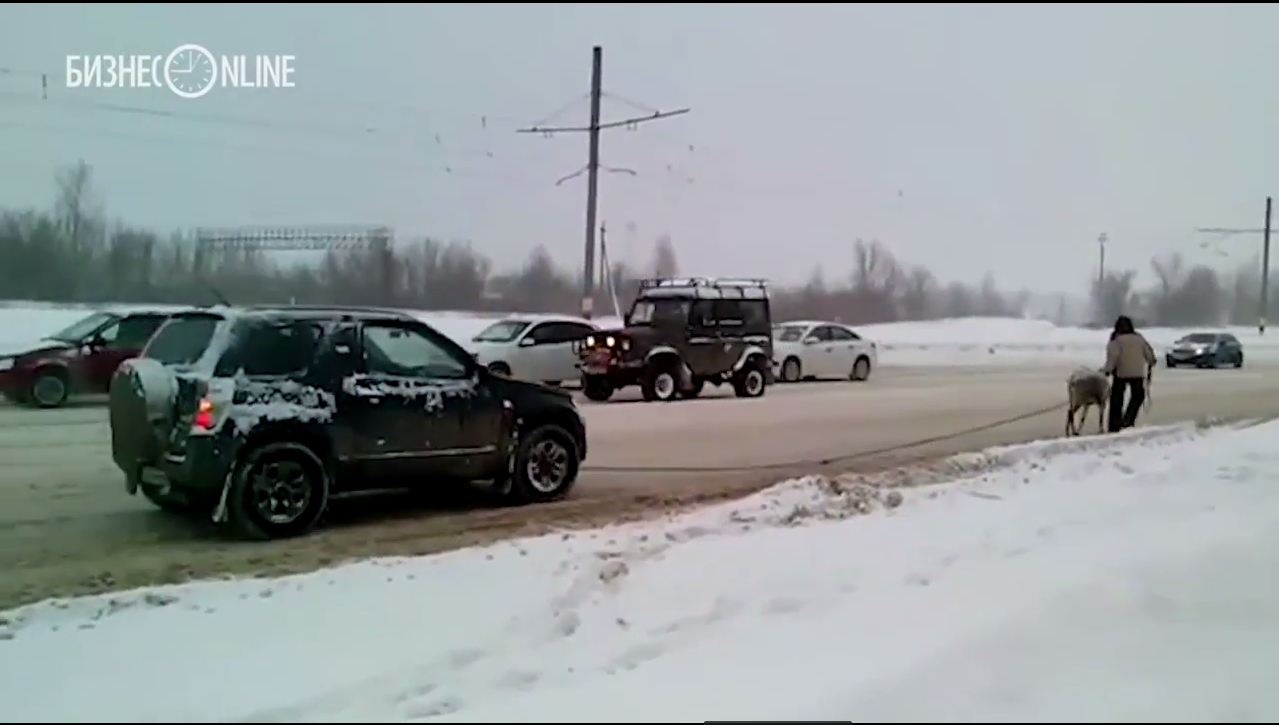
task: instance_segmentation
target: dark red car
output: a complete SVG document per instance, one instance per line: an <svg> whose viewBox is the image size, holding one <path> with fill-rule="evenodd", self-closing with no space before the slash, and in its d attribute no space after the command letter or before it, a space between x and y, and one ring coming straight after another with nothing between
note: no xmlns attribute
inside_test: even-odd
<svg viewBox="0 0 1279 725"><path fill-rule="evenodd" d="M42 339L0 346L0 393L13 402L45 408L60 407L74 394L107 393L113 372L126 359L137 356L153 334L169 318L170 312L152 308L130 308L95 312L69 326Z"/></svg>

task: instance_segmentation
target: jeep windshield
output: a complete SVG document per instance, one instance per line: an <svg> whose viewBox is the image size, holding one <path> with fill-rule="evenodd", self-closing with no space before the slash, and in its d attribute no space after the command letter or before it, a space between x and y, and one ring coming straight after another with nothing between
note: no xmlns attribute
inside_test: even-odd
<svg viewBox="0 0 1279 725"><path fill-rule="evenodd" d="M655 298L657 299L640 299L635 302L632 308L628 319L630 325L648 325L668 323L684 324L688 318L689 304L688 300Z"/></svg>
<svg viewBox="0 0 1279 725"><path fill-rule="evenodd" d="M531 323L526 321L510 320L505 320L493 324L486 328L472 339L473 342L482 343L505 343L513 341L518 335L528 328Z"/></svg>
<svg viewBox="0 0 1279 725"><path fill-rule="evenodd" d="M796 342L801 339L806 328L803 326L791 325L775 327L773 334L774 338L780 342Z"/></svg>
<svg viewBox="0 0 1279 725"><path fill-rule="evenodd" d="M78 343L116 317L112 313L99 312L92 314L53 334L48 336L49 339L65 342Z"/></svg>

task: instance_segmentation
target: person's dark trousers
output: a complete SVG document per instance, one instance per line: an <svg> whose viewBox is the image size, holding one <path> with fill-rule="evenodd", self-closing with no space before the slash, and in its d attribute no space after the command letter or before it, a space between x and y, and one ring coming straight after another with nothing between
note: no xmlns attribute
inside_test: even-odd
<svg viewBox="0 0 1279 725"><path fill-rule="evenodd" d="M1146 397L1145 381L1141 378L1127 379L1127 385L1130 391L1127 406L1124 412L1123 423L1123 428L1130 428L1135 426L1136 421Z"/></svg>
<svg viewBox="0 0 1279 725"><path fill-rule="evenodd" d="M1133 427L1146 396L1144 380L1140 378L1114 378L1112 384L1109 404L1108 419L1108 427L1110 432L1118 432L1124 428ZM1126 390L1132 390L1125 407L1125 394Z"/></svg>

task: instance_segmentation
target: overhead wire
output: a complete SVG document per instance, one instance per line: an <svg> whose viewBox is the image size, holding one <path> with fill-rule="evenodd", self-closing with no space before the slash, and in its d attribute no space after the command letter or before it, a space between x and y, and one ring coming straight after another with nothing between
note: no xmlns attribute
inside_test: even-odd
<svg viewBox="0 0 1279 725"><path fill-rule="evenodd" d="M275 144L256 145L205 137L200 138L180 137L156 134L46 122L34 123L10 120L0 120L0 128L28 128L32 130L56 133L91 134L147 143L174 144L186 146L203 146L256 154L313 157L317 156L397 167L407 170L467 178L479 178L533 184L540 180L465 167L439 161L412 161L399 154L391 156L334 153L335 147L331 145L304 148L292 148Z"/></svg>

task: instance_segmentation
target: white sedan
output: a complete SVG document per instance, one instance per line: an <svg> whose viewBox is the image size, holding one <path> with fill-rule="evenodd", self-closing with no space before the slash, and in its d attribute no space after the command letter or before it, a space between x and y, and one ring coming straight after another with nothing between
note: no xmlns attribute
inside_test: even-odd
<svg viewBox="0 0 1279 725"><path fill-rule="evenodd" d="M867 340L848 327L837 323L814 321L797 321L776 325L773 330L775 371L778 381L794 382L804 379L838 378L859 381L866 380L877 363L877 346L873 341Z"/></svg>
<svg viewBox="0 0 1279 725"><path fill-rule="evenodd" d="M591 322L581 318L557 315L529 315L511 316L494 323L474 337L467 345L477 361L496 374L555 385L578 378L576 343L597 330Z"/></svg>

